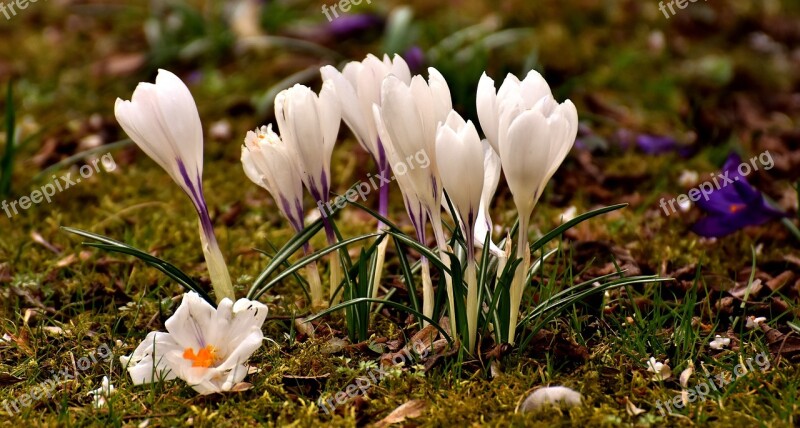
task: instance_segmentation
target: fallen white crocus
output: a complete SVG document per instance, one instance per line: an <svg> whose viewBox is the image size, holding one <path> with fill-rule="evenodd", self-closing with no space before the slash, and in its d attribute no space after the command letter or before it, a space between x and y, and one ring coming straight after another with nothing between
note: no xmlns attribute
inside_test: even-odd
<svg viewBox="0 0 800 428"><path fill-rule="evenodd" d="M582 398L580 393L564 386L553 386L549 387L544 387L537 390L530 394L521 405L520 409L523 413L537 410L546 405L551 405L556 406L561 405L565 407L571 407L580 405Z"/></svg>
<svg viewBox="0 0 800 428"><path fill-rule="evenodd" d="M194 292L185 293L179 307L165 323L167 332L151 332L130 356L120 357L121 363L128 371L135 385L179 378L185 381L201 394L206 395L230 390L247 376L248 368L245 362L261 345L263 338L261 328L268 311L266 306L260 302L242 299L234 303L229 299L223 299L216 309Z"/></svg>
<svg viewBox="0 0 800 428"><path fill-rule="evenodd" d="M656 361L655 357L650 357L647 364L647 370L655 374L651 380L657 381L661 381L669 379L672 375L670 366L668 365L666 361L663 363Z"/></svg>
<svg viewBox="0 0 800 428"><path fill-rule="evenodd" d="M766 322L766 318L764 317L760 317L748 316L746 323L746 328L749 329L760 328L762 323Z"/></svg>
<svg viewBox="0 0 800 428"><path fill-rule="evenodd" d="M717 350L721 350L728 346L730 346L729 345L731 341L729 338L724 338L719 335L716 335L714 340L712 340L709 344L709 348Z"/></svg>
<svg viewBox="0 0 800 428"><path fill-rule="evenodd" d="M116 389L110 382L107 376L104 376L101 383L100 387L89 392L89 395L93 395L93 404L95 408L101 408L105 406L109 398L116 393Z"/></svg>

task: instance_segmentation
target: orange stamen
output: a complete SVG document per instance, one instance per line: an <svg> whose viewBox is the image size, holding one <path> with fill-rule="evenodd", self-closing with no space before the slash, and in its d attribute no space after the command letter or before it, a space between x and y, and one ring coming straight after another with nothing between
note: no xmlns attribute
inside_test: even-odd
<svg viewBox="0 0 800 428"><path fill-rule="evenodd" d="M216 348L212 345L208 345L204 348L200 349L196 356L192 348L186 348L183 354L183 358L192 361L192 367L203 367L207 368L212 366L217 359L216 354Z"/></svg>
<svg viewBox="0 0 800 428"><path fill-rule="evenodd" d="M731 206L730 204L729 210L731 213L735 213L741 209L742 209L743 206L740 204L732 204Z"/></svg>

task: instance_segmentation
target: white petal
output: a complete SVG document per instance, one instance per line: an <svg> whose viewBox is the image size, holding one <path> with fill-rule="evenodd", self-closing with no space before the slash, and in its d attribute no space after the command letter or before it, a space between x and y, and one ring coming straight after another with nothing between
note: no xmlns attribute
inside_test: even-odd
<svg viewBox="0 0 800 428"><path fill-rule="evenodd" d="M475 238L477 247L482 248L488 232L490 239L490 250L497 256L504 254L491 240L491 235L493 224L489 210L494 195L498 185L501 172L501 165L499 157L487 140L483 140L482 143L484 154L484 168L483 189L481 197L478 215L475 228Z"/></svg>
<svg viewBox="0 0 800 428"><path fill-rule="evenodd" d="M476 105L478 117L483 131L489 143L496 152L498 149L498 137L499 115L497 109L497 95L493 80L487 76L485 72L482 75L478 85L476 100Z"/></svg>
<svg viewBox="0 0 800 428"><path fill-rule="evenodd" d="M202 173L203 149L203 130L196 104L187 86L174 74L165 70L159 70L156 81L158 104L162 116L166 121L167 129L176 145L180 158L186 163L188 173L196 173L200 177Z"/></svg>
<svg viewBox="0 0 800 428"><path fill-rule="evenodd" d="M433 102L434 112L434 123L437 124L441 121L444 121L448 114L453 110L451 94L447 82L439 71L432 67L428 68L429 74L429 79L428 84Z"/></svg>
<svg viewBox="0 0 800 428"><path fill-rule="evenodd" d="M561 386L553 386L551 387L545 387L538 389L528 396L523 403L520 409L523 412L529 412L534 411L547 405L563 405L566 407L580 406L582 397L580 393L569 388Z"/></svg>
<svg viewBox="0 0 800 428"><path fill-rule="evenodd" d="M505 139L501 134L500 150L499 154L504 174L518 210L521 217L530 215L542 191L540 187L544 177L548 170L547 162L550 149L550 132L545 119L542 115L534 111L526 111L516 118L509 128Z"/></svg>
<svg viewBox="0 0 800 428"><path fill-rule="evenodd" d="M321 132L323 139L322 143L323 151L323 167L328 176L330 175L330 167L332 154L339 131L340 126L342 119L342 109L337 100L333 84L329 82L324 84L320 92L317 102L317 108L319 113Z"/></svg>
<svg viewBox="0 0 800 428"><path fill-rule="evenodd" d="M242 151L242 162L246 175L253 181L268 190L275 200L281 212L296 230L302 229L304 212L303 207L303 178L296 166L293 156L286 145L271 129L271 125L254 132L248 132Z"/></svg>
<svg viewBox="0 0 800 428"><path fill-rule="evenodd" d="M409 67L404 59L399 54L395 54L392 61L391 66L389 73L397 77L398 79L406 84L410 84L411 78L411 73Z"/></svg>
<svg viewBox="0 0 800 428"><path fill-rule="evenodd" d="M129 374L134 385L138 385L147 383L151 383L160 379L168 380L176 378L176 373L171 371L164 357L165 354L174 350L179 349L179 346L168 333L156 332L151 332L146 337L139 345L131 356L126 356L120 357L120 361L123 368L127 368Z"/></svg>
<svg viewBox="0 0 800 428"><path fill-rule="evenodd" d="M333 66L327 65L320 69L323 81L331 81L334 86L334 92L339 102L342 118L347 125L356 137L358 141L365 150L372 154L373 150L370 140L370 134L367 120L371 120L371 116L367 117L361 108L355 108L360 105L361 101L357 94L356 87L349 81L337 70Z"/></svg>
<svg viewBox="0 0 800 428"><path fill-rule="evenodd" d="M544 97L551 95L550 87L540 73L534 70L531 70L520 84L520 89L522 97L525 103L526 108L530 108L538 102Z"/></svg>
<svg viewBox="0 0 800 428"><path fill-rule="evenodd" d="M181 351L187 348L191 348L196 352L200 349L205 348L208 344L207 337L215 327L212 323L216 310L196 293L189 292L184 294L180 305L173 315L165 322L165 326L171 337L181 347Z"/></svg>

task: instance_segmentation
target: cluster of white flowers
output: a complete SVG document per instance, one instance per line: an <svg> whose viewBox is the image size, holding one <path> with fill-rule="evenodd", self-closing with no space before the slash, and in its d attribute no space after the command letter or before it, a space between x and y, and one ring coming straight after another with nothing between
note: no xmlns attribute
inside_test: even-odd
<svg viewBox="0 0 800 428"><path fill-rule="evenodd" d="M477 87L477 112L487 139L481 140L475 125L453 109L449 85L435 68L428 69L428 79L410 73L408 66L400 56L379 58L370 55L362 61L348 63L341 72L327 65L320 70L324 82L319 93L299 84L277 94L274 107L279 135L268 125L247 133L240 158L247 177L271 193L284 217L297 232L304 228L303 187L321 207L329 202L331 186L331 159L341 122L347 123L362 147L372 155L381 173L393 169L420 243L424 243L427 220L431 222L442 261L449 266L448 247L441 219L444 190L451 197L460 226L467 240L466 302L456 302L451 276L445 274L452 332L456 330L455 305L466 305L467 332L458 332L471 350L475 349L479 315L475 252L489 238L492 253L504 262L510 256L491 243L489 207L502 170L514 199L520 219L517 257L523 260L511 284L508 341L513 344L526 273L530 267L528 226L532 212L544 189L574 143L578 126L577 111L571 101L556 102L545 79L533 70L522 81L509 74L497 91L493 80L484 74ZM130 101L117 100L114 114L131 139L169 174L190 198L199 216L202 246L218 305L216 309L194 292L185 295L180 307L166 323L167 333L152 331L131 356L121 358L136 384L179 377L203 394L229 390L247 374L246 360L260 345L263 337L260 329L267 312L265 305L245 299L236 302L227 267L216 240L203 193L203 130L196 105L187 86L173 73L160 69L155 83L140 83ZM422 258L424 316L433 317L435 300L428 261ZM307 265L312 308L327 305L315 264ZM342 278L338 258L331 257L330 301L336 303L335 288ZM428 164L399 173L396 169L422 152L431 159ZM329 219L322 217L329 245L337 240ZM377 269L379 278L383 259L381 255Z"/></svg>

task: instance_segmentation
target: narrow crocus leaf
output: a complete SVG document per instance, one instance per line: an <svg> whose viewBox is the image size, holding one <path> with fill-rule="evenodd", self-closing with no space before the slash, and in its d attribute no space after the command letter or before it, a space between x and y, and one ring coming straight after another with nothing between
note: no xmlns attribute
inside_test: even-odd
<svg viewBox="0 0 800 428"><path fill-rule="evenodd" d="M448 342L453 343L451 336L437 323L432 319L426 316L412 308L390 300L367 298L357 298L339 304L323 311L307 319L306 322L310 322L332 313L350 306L369 302L376 303L380 303L411 314L422 319L435 327L443 336Z"/></svg>
<svg viewBox="0 0 800 428"><path fill-rule="evenodd" d="M61 229L74 234L100 242L98 243L84 243L84 245L90 246L107 251L130 255L140 259L147 264L159 270L189 291L195 292L208 302L214 304L213 300L207 294L191 277L170 263L124 243L112 239L107 237L79 229L62 226Z"/></svg>

